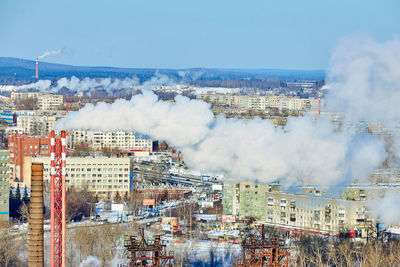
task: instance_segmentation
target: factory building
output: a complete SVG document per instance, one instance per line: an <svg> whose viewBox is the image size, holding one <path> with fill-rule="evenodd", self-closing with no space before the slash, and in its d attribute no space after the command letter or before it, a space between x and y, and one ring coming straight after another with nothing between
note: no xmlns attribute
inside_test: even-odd
<svg viewBox="0 0 400 267"><path fill-rule="evenodd" d="M23 172L24 166L24 157L41 156L50 156L50 142L51 142L49 137L39 137L33 136L21 135L17 133L9 134L8 141L8 148L10 155L10 177L11 181L18 182L24 182Z"/></svg>
<svg viewBox="0 0 400 267"><path fill-rule="evenodd" d="M9 151L5 150L0 150L0 228L4 226L8 226L9 214Z"/></svg>
<svg viewBox="0 0 400 267"><path fill-rule="evenodd" d="M66 157L66 187L81 189L85 188L90 192L92 192L100 196L105 196L115 194L116 192L123 193L130 191L130 158L119 158L113 157L109 158L103 157ZM31 169L30 167L32 163L43 163L44 167L43 173L44 177L44 181L50 181L50 157L26 157L23 171L27 186L30 186Z"/></svg>
<svg viewBox="0 0 400 267"><path fill-rule="evenodd" d="M278 187L272 187L267 185L257 184L250 182L244 182L236 184L225 184L223 194L224 214L229 215L236 215L241 219L252 217L264 223L285 228L301 229L311 231L331 233L338 233L348 230L360 231L361 234L366 234L366 229L371 229L374 225L370 211L368 210L366 201L355 201L318 197L307 195L289 194L279 191Z"/></svg>
<svg viewBox="0 0 400 267"><path fill-rule="evenodd" d="M153 142L149 139L137 138L134 132L116 131L118 132L99 132L83 130L76 130L67 135L67 143L74 145L74 144L81 143L86 144L90 147L96 150L99 150L103 148L110 148L128 151L145 151L152 152L153 148Z"/></svg>

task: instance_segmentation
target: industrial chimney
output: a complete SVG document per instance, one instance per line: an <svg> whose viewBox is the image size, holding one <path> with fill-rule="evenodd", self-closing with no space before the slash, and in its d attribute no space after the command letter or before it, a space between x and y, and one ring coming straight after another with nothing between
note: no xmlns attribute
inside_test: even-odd
<svg viewBox="0 0 400 267"><path fill-rule="evenodd" d="M38 79L38 58L36 58L36 79Z"/></svg>
<svg viewBox="0 0 400 267"><path fill-rule="evenodd" d="M28 264L29 267L44 267L44 242L43 215L43 163L32 163L31 170L31 189L30 208L29 231L29 241Z"/></svg>

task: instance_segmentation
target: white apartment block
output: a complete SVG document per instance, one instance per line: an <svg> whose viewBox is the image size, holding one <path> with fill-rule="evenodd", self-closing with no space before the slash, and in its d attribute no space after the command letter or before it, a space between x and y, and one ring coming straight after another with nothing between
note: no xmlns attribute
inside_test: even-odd
<svg viewBox="0 0 400 267"><path fill-rule="evenodd" d="M38 97L38 103L37 103L39 111L40 110L58 110L63 104L63 97L62 95L48 94L40 94Z"/></svg>
<svg viewBox="0 0 400 267"><path fill-rule="evenodd" d="M152 140L148 139L137 138L134 132L116 131L118 132L98 132L86 130L76 130L71 132L68 136L68 142L72 144L83 143L87 143L91 147L95 149L110 148L118 149L122 150L143 151L152 151Z"/></svg>
<svg viewBox="0 0 400 267"><path fill-rule="evenodd" d="M356 230L361 229L370 224L371 217L368 213L367 203L363 201L350 201L339 199L332 199L317 197L302 195L287 194L282 192L267 192L267 203L265 222L279 226L286 226L310 230L331 232L336 233L347 230Z"/></svg>
<svg viewBox="0 0 400 267"><path fill-rule="evenodd" d="M14 101L19 101L24 100L30 98L38 98L38 97L40 93L38 92L12 92L11 95L11 99Z"/></svg>
<svg viewBox="0 0 400 267"><path fill-rule="evenodd" d="M324 232L334 234L351 230L361 231L364 236L366 233L365 229L372 229L375 224L370 211L369 210L367 201L356 201L318 197L300 194L290 194L280 191L279 187L263 184L255 184L252 182L243 182L235 184L224 184L223 196L224 214L236 215L241 219L248 217L255 217L259 222L269 224L274 226L292 229L301 229L309 231Z"/></svg>
<svg viewBox="0 0 400 267"><path fill-rule="evenodd" d="M252 95L240 95L218 94L200 94L196 96L196 98L212 104L230 106L246 109L263 110L270 108L275 108L281 110L308 110L315 107L316 102L314 98L304 98L294 97L282 95L268 95L264 96Z"/></svg>
<svg viewBox="0 0 400 267"><path fill-rule="evenodd" d="M130 188L130 158L119 158L113 157L109 158L103 157L66 157L66 188L76 188L81 189L85 188L89 191L101 196L105 196L110 193L111 194L129 192ZM24 168L24 178L29 186L30 182L31 173L30 169L31 163L44 163L44 181L50 181L50 157L25 157Z"/></svg>
<svg viewBox="0 0 400 267"><path fill-rule="evenodd" d="M55 122L59 119L63 117L61 116L55 116L35 115L19 115L17 119L17 126L22 132L24 134L43 136L44 136L49 132L54 129Z"/></svg>

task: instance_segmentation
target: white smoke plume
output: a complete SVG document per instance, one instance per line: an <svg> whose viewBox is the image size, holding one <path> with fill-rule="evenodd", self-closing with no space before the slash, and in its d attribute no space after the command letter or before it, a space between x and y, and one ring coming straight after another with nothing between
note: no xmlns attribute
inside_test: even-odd
<svg viewBox="0 0 400 267"><path fill-rule="evenodd" d="M47 51L45 53L38 57L39 60L42 59L46 58L50 56L60 56L62 54L62 50L61 49L57 49L59 50Z"/></svg>
<svg viewBox="0 0 400 267"><path fill-rule="evenodd" d="M50 80L40 80L34 83L15 87L15 90L19 91L26 90L37 90L41 92L48 92L57 93L60 89L66 88L76 93L86 92L87 93L98 90L105 90L107 93L112 94L114 90L130 90L134 87L141 90L150 90L152 89L157 90L157 86L166 85L166 86L176 84L176 81L165 75L156 72L152 78L140 84L139 79L135 77L122 79L100 78L86 78L80 79L74 76L70 78L63 77L58 80L57 81L55 86L52 85Z"/></svg>
<svg viewBox="0 0 400 267"><path fill-rule="evenodd" d="M177 81L167 75L159 73L159 71L157 71L153 74L155 75L149 79L150 80L145 81L141 84L136 87L136 89L143 90L158 90L160 86L169 86L177 84Z"/></svg>
<svg viewBox="0 0 400 267"><path fill-rule="evenodd" d="M135 77L132 78L118 79L105 78L101 79L94 79L88 78L80 79L74 76L70 78L62 78L57 81L57 85L50 90L56 92L63 88L67 88L73 91L78 92L88 92L94 89L98 88L106 90L107 92L111 92L112 90L123 89L130 89L134 86L138 86L138 79Z"/></svg>
<svg viewBox="0 0 400 267"><path fill-rule="evenodd" d="M49 80L39 80L37 82L25 85L17 86L14 88L16 91L29 90L27 89L33 90L37 90L43 92L47 90L51 87L51 81Z"/></svg>
<svg viewBox="0 0 400 267"><path fill-rule="evenodd" d="M98 267L102 266L101 261L96 257L92 256L88 256L87 259L86 259L80 263L79 267Z"/></svg>
<svg viewBox="0 0 400 267"><path fill-rule="evenodd" d="M202 75L203 77L204 72L200 71L194 71L186 70L188 71L180 70L177 73L182 80L198 80Z"/></svg>
<svg viewBox="0 0 400 267"><path fill-rule="evenodd" d="M328 121L321 119L316 122L307 117L289 118L285 128L276 128L269 122L257 118L248 122L236 119L227 119L223 116L214 117L208 104L178 96L175 103L160 102L152 92L145 92L129 101L120 100L112 104L89 105L78 112L72 112L64 119L57 122L57 129L87 129L108 131L119 130L133 130L156 139L163 139L183 150L186 162L193 168L208 171L224 172L231 179L256 179L261 182L269 182L279 179L287 185L297 184L305 180L322 185L346 184L356 177L361 183L366 175L380 166L385 158L385 151L382 143L369 134L354 134L345 130L338 131ZM397 123L400 110L397 103L400 97L399 74L400 67L399 42L395 41L380 44L370 40L353 40L345 39L340 44L332 57L327 83L329 90L327 101L330 110L339 111L349 120L381 121L386 124Z"/></svg>
<svg viewBox="0 0 400 267"><path fill-rule="evenodd" d="M356 122L361 121L379 123L384 131L389 130L390 135L389 152L387 164L391 167L398 167L400 156L399 150L400 146L399 134L396 128L400 121L400 40L394 40L382 43L378 43L369 37L362 36L357 38L343 38L332 56L327 78L327 85L328 93L326 102L329 109L343 113L346 120ZM370 202L370 206L375 216L385 222L391 224L400 223L400 212L398 206L400 199L400 192L389 192L383 199L377 196ZM365 162L366 158L377 157L373 151L365 151L357 161Z"/></svg>
<svg viewBox="0 0 400 267"><path fill-rule="evenodd" d="M41 92L48 92L57 93L60 89L66 88L78 94L82 92L89 93L98 90L104 90L111 95L114 90L130 90L134 87L137 90L158 90L160 86L169 86L177 84L177 81L167 75L161 74L157 70L154 76L140 84L138 78L136 77L122 79L100 78L85 78L81 79L74 76L70 78L63 77L58 80L53 87L50 80L40 80L34 83L15 87L15 90L19 91L26 90L37 90ZM193 79L201 74L192 73L190 77Z"/></svg>
<svg viewBox="0 0 400 267"><path fill-rule="evenodd" d="M370 201L369 205L372 209L374 216L380 220L380 221L385 223L389 225L398 225L400 221L400 210L398 206L400 202L400 193L393 191L389 191L385 193L384 198L376 196Z"/></svg>
<svg viewBox="0 0 400 267"><path fill-rule="evenodd" d="M112 104L101 103L95 106L89 104L77 112L71 112L68 117L57 122L57 129L86 129L108 131L124 130L135 131L148 135L155 139L165 140L170 144L176 146L181 149L190 167L204 171L224 172L231 179L257 179L261 182L270 182L280 179L288 184L297 184L305 180L318 184L330 185L342 182L347 178L349 173L363 178L370 171L378 166L384 157L384 150L382 144L371 138L359 138L346 133L337 133L331 124L327 121L312 122L310 118L290 118L285 128L275 128L271 122L262 120L258 118L248 122L237 119L227 119L223 116L214 117L209 105L201 101L189 99L178 95L175 103L158 101L157 96L148 91L144 91L142 95L135 96L131 101L119 100ZM365 158L366 162L360 162L361 154L366 151L374 153L376 157Z"/></svg>
<svg viewBox="0 0 400 267"><path fill-rule="evenodd" d="M356 38L343 38L332 56L326 82L329 92L326 101L330 110L335 110L341 112L345 111L346 119L354 121L377 121L385 125L391 125L400 120L400 76L400 41L396 40L379 43L368 37L360 37Z"/></svg>

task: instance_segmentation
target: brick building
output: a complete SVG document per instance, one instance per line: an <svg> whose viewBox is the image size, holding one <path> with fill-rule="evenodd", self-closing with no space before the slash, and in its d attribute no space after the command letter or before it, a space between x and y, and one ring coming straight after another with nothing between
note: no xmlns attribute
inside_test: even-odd
<svg viewBox="0 0 400 267"><path fill-rule="evenodd" d="M51 140L49 137L39 137L35 136L21 135L17 133L9 134L8 141L8 149L10 153L10 177L11 181L24 182L23 171L24 158L27 157L46 156L50 156L50 152Z"/></svg>

